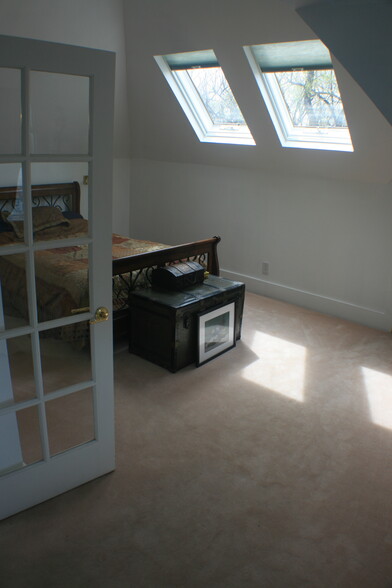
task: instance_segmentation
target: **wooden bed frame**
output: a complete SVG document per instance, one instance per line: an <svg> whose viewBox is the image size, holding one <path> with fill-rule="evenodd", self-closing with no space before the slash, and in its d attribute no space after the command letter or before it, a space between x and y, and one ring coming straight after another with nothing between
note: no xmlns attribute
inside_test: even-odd
<svg viewBox="0 0 392 588"><path fill-rule="evenodd" d="M80 185L77 181L69 183L65 183L38 185L32 185L32 198L33 206L54 206L63 211L72 211L80 213ZM0 212L4 209L9 209L13 207L16 197L22 197L23 189L20 187L11 186L13 187L0 187Z"/></svg>
<svg viewBox="0 0 392 588"><path fill-rule="evenodd" d="M119 278L132 290L137 287L139 277L144 273L149 277L153 268L176 262L187 260L197 261L203 264L208 272L215 275L219 275L219 265L217 251L217 246L220 241L220 236L170 247L151 252L119 258L113 260L112 276ZM75 212L80 213L80 185L77 181L68 183L36 185L32 186L32 196L33 206L54 206L63 211ZM113 311L114 332L116 339L128 332L128 310L126 306ZM10 210L14 205L16 197L21 195L23 189L16 187L0 187L0 212L5 209Z"/></svg>

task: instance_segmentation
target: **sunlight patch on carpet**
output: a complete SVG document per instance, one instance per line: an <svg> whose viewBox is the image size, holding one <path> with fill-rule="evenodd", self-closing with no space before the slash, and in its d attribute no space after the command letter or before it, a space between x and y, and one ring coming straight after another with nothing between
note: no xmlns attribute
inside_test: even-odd
<svg viewBox="0 0 392 588"><path fill-rule="evenodd" d="M368 368L362 366L362 373L366 389L368 403L369 403L370 414L373 422L378 425L392 430L392 376L388 374Z"/></svg>
<svg viewBox="0 0 392 588"><path fill-rule="evenodd" d="M307 352L306 348L283 339L282 339L256 330L250 349L260 358L248 366L242 371L242 375L245 379L289 398L300 402L304 402L304 384Z"/></svg>

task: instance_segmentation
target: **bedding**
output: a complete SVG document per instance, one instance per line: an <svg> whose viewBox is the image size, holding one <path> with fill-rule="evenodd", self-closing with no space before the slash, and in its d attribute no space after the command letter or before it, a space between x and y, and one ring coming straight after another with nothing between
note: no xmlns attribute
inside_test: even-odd
<svg viewBox="0 0 392 588"><path fill-rule="evenodd" d="M112 265L113 287L113 322L115 339L128 334L128 293L135 288L150 285L148 277L153 268L183 261L196 261L202 264L210 274L219 275L217 247L221 237L215 237L173 246L132 239L113 234L113 261ZM69 316L72 310L88 306L88 246L66 247L35 251L36 277L36 286L38 302L38 315L40 322L63 316ZM80 184L76 181L64 183L32 185L30 194L33 208L34 241L41 241L85 236L87 232L87 221L80 216ZM12 317L23 317L28 321L24 254L0 255L0 273L5 311ZM10 245L22 242L23 225L16 225L18 209L17 203L22 193L20 186L0 186L0 254L2 245ZM58 330L57 336L84 345L88 340L88 323L84 321Z"/></svg>
<svg viewBox="0 0 392 588"><path fill-rule="evenodd" d="M54 207L36 207L32 209L33 228L34 234L43 230L61 225L65 226L69 226L70 223L60 210ZM18 220L18 215L9 211L1 212L2 220L7 223L10 224L18 239L24 239L24 220Z"/></svg>
<svg viewBox="0 0 392 588"><path fill-rule="evenodd" d="M89 306L88 277L88 245L49 249L35 252L35 262L38 320L41 322L71 315L72 310ZM19 316L27 320L27 302L24 254L14 254L10 256L0 257L0 273L2 286L4 307L11 316ZM55 239L74 238L87 236L87 221L82 218L70 218L60 224L56 215L55 224L35 233L35 241L46 241ZM112 234L112 258L116 259L153 251L167 247L163 244L137 240ZM84 345L88 332L84 322L62 328L57 334L63 339ZM127 304L129 281L125 277L114 276L114 288L117 294L114 298L114 310ZM0 245L8 245L21 241L14 230L0 233Z"/></svg>

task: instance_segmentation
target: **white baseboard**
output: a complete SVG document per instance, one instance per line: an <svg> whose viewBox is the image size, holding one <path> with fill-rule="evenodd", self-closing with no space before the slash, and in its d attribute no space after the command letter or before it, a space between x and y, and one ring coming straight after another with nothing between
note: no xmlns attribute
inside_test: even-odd
<svg viewBox="0 0 392 588"><path fill-rule="evenodd" d="M385 311L360 306L350 302L325 296L311 292L298 289L282 284L227 270L221 269L219 274L223 277L233 280L245 283L246 289L250 292L261 295L280 300L302 307L351 321L385 331L390 331L391 328L390 319Z"/></svg>

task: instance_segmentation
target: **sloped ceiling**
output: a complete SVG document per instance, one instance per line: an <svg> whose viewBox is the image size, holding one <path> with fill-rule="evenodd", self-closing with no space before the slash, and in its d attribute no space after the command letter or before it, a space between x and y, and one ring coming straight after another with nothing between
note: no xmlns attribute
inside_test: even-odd
<svg viewBox="0 0 392 588"><path fill-rule="evenodd" d="M390 125L361 87L333 55L333 59L354 145L354 153L282 148L243 51L243 45L291 41L316 38L315 34L289 3L266 0L243 0L239 2L219 0L124 0L131 149L131 156L158 160L264 170L283 175L299 175L355 181L388 183L391 179L392 134ZM256 146L241 146L200 143L155 62L153 55L197 50L214 49L256 142ZM352 42L348 33L346 43Z"/></svg>
<svg viewBox="0 0 392 588"><path fill-rule="evenodd" d="M392 0L338 0L316 0L309 4L297 7L297 12L303 19L329 48L373 101L389 122L392 125L392 69L391 65L392 49ZM348 30L350 42L348 42Z"/></svg>

